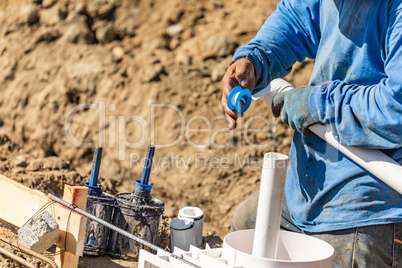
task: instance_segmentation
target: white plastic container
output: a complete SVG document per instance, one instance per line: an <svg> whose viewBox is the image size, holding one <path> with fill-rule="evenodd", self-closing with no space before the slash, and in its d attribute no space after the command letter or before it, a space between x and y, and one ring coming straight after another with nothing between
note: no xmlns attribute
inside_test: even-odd
<svg viewBox="0 0 402 268"><path fill-rule="evenodd" d="M192 219L173 219L170 224L170 228L171 248L173 250L175 246L183 250L188 251L190 247L190 245L195 245L196 241L196 237L195 233L194 222Z"/></svg>
<svg viewBox="0 0 402 268"><path fill-rule="evenodd" d="M224 239L222 254L222 258L227 259L229 267L260 268L281 268L285 267L300 268L333 268L333 260L334 248L327 243L319 239L309 236L292 232L284 231L279 231L278 249L276 259L256 257L252 255L255 229L250 229L229 233Z"/></svg>
<svg viewBox="0 0 402 268"><path fill-rule="evenodd" d="M180 219L191 219L194 221L195 237L196 235L195 241L197 241L193 245L198 247L202 245L203 221L203 212L200 208L196 207L191 207L187 206L179 210L178 217Z"/></svg>

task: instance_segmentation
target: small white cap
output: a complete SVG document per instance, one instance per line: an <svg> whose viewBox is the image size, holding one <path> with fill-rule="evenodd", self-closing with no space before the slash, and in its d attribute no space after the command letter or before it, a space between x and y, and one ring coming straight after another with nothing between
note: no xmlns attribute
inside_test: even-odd
<svg viewBox="0 0 402 268"><path fill-rule="evenodd" d="M200 208L196 207L191 207L187 206L179 210L178 217L182 219L192 219L195 221L203 218L203 212Z"/></svg>

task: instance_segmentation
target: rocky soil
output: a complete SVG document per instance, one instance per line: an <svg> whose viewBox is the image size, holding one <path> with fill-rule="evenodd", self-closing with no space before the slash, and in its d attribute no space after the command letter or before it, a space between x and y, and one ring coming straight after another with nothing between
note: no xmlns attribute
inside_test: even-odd
<svg viewBox="0 0 402 268"><path fill-rule="evenodd" d="M210 234L224 237L229 231L231 217L237 205L249 195L258 189L263 153L270 151L288 153L293 131L273 118L269 107L261 100L256 101L239 122L239 129L229 132L220 105L220 81L236 48L251 39L264 21L275 8L278 1L251 0L247 1L199 0L145 0L0 0L0 86L0 173L34 189L61 195L63 184L80 185L89 179L93 150L96 145L104 147L100 173L103 190L112 194L134 191L134 181L141 177L143 161L149 143L157 146L151 180L154 184L151 194L165 202L165 219L174 218L182 206L199 206L204 212L204 230ZM312 60L295 65L287 80L297 86L307 85L313 64ZM89 258L80 266L89 267L96 260ZM130 267L136 264L118 264L122 267Z"/></svg>

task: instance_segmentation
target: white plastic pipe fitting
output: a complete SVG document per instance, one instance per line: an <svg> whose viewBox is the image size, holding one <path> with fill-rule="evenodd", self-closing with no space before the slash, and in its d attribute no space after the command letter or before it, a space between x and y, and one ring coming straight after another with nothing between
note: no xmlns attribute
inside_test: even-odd
<svg viewBox="0 0 402 268"><path fill-rule="evenodd" d="M196 241L196 237L195 233L194 222L192 219L173 219L170 224L170 228L171 248L172 250L176 247L181 249L187 251L190 249L190 245L195 245Z"/></svg>
<svg viewBox="0 0 402 268"><path fill-rule="evenodd" d="M194 222L194 230L196 238L195 243L194 245L198 247L202 245L203 233L203 212L200 208L196 207L193 207L187 206L179 210L178 217L180 219L192 219Z"/></svg>

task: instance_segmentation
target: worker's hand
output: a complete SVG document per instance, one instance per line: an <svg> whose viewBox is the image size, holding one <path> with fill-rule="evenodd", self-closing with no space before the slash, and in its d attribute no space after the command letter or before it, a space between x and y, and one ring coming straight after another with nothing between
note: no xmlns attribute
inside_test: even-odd
<svg viewBox="0 0 402 268"><path fill-rule="evenodd" d="M256 84L257 76L255 67L253 63L250 59L246 58L240 58L230 64L222 80L222 93L221 105L225 113L226 117L228 121L229 129L232 130L236 128L236 119L243 116L243 114L238 113L235 111L229 109L227 103L227 99L230 92L234 87L239 86L243 88L248 88L252 92Z"/></svg>
<svg viewBox="0 0 402 268"><path fill-rule="evenodd" d="M301 133L305 136L310 136L313 134L308 128L316 123L310 112L308 102L310 93L313 87L305 87L303 88L296 88L292 90L281 93L274 98L273 103L272 109L274 117L279 117L280 115L282 121L287 124L293 129Z"/></svg>

